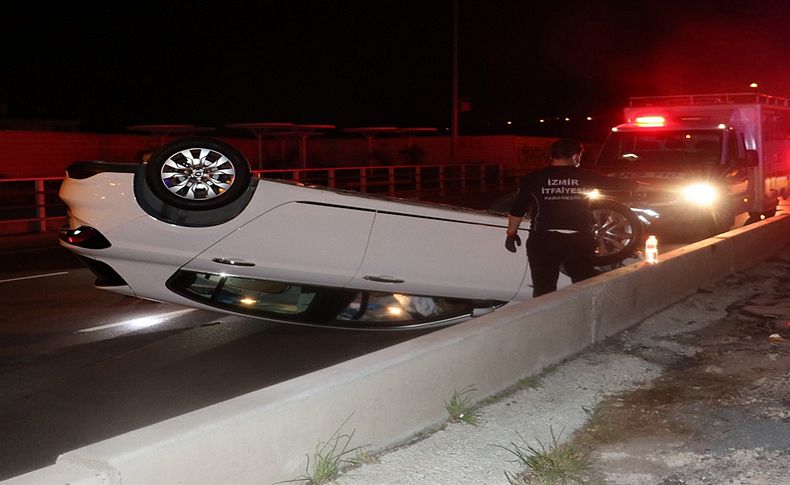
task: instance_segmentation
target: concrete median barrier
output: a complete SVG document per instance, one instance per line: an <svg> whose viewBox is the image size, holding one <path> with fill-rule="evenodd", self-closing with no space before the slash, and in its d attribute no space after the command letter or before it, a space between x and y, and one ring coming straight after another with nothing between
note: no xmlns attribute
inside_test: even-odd
<svg viewBox="0 0 790 485"><path fill-rule="evenodd" d="M342 433L355 433L351 446L366 445L371 452L404 443L416 435L441 425L448 418L444 405L454 392L472 386L471 398L481 400L580 351L595 342L624 330L663 308L733 273L759 263L790 242L790 216L780 216L661 255L661 264L650 266L640 262L605 274L538 299L506 306L488 315L178 417L61 455L55 465L2 482L15 485L47 483L92 484L165 484L238 483L263 484L292 479L304 473L307 454L313 453L319 440L328 440L344 422Z"/></svg>
<svg viewBox="0 0 790 485"><path fill-rule="evenodd" d="M588 281L576 286L591 286L595 291L594 300L596 309L592 323L595 340L600 340L613 335L641 321L647 316L695 292L702 287L707 286L733 272L733 258L735 253L732 240L728 239L712 238L681 248L663 256L657 265L638 264L602 275L594 280Z"/></svg>

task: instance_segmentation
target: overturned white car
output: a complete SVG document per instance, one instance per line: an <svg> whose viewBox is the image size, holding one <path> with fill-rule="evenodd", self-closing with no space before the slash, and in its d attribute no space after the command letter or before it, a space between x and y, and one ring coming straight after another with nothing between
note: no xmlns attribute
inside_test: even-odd
<svg viewBox="0 0 790 485"><path fill-rule="evenodd" d="M69 224L60 231L61 244L76 253L98 276L95 286L131 296L283 322L346 328L410 328L451 324L509 301L527 299L531 294L531 281L524 252L510 253L503 246L507 217L491 213L264 179L253 176L244 157L230 146L213 139L197 138L174 142L158 151L146 165L81 161L69 167L59 195L69 208ZM639 223L628 210L607 206L594 211L602 261L607 265L628 256L641 235Z"/></svg>

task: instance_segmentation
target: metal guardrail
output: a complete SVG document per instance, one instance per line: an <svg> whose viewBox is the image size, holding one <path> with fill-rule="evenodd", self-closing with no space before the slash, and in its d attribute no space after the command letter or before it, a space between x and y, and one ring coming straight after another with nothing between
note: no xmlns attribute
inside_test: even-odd
<svg viewBox="0 0 790 485"><path fill-rule="evenodd" d="M59 198L58 193L63 177L41 177L38 178L0 179L0 235L19 233L46 232L57 227L65 220L67 208Z"/></svg>
<svg viewBox="0 0 790 485"><path fill-rule="evenodd" d="M728 93L710 94L653 96L643 97L633 97L629 98L629 107L644 107L674 105L710 105L733 104L762 104L776 106L790 107L790 99L782 97L772 96L760 93L747 92L745 93Z"/></svg>
<svg viewBox="0 0 790 485"><path fill-rule="evenodd" d="M502 164L481 163L458 165L417 165L315 168L303 169L271 169L253 171L263 178L291 180L307 184L374 194L429 200L438 200L449 195L493 191L502 192L507 187L514 187L516 174L506 170ZM66 205L57 196L63 177L0 179L0 235L54 231L64 223L67 213Z"/></svg>

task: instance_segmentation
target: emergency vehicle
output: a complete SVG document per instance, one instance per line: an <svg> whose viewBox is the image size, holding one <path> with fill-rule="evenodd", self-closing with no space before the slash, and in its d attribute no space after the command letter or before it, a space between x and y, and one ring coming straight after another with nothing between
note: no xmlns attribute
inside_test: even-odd
<svg viewBox="0 0 790 485"><path fill-rule="evenodd" d="M790 99L756 93L731 94L680 95L630 98L629 106L624 109L626 123L613 128L603 145L595 164L596 169L613 176L637 179L646 183L639 191L610 195L629 206L649 229L650 233L667 233L709 237L732 228L736 215L748 213L748 223L775 215L779 197L787 198L790 172Z"/></svg>

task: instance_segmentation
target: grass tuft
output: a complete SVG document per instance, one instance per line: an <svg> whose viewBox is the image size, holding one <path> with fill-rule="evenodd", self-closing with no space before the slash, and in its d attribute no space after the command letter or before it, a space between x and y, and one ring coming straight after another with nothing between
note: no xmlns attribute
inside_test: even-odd
<svg viewBox="0 0 790 485"><path fill-rule="evenodd" d="M305 469L305 474L288 481L277 483L291 483L298 482L310 485L320 485L325 484L338 477L343 470L360 464L360 457L370 456L362 450L364 446L349 447L354 436L356 429L349 433L341 433L342 429L351 417L350 415L335 431L329 439L325 441L319 440L312 455L306 454L307 462Z"/></svg>
<svg viewBox="0 0 790 485"><path fill-rule="evenodd" d="M358 449L355 457L350 460L355 466L361 466L361 465L377 463L379 458L374 454L369 452L362 449Z"/></svg>
<svg viewBox="0 0 790 485"><path fill-rule="evenodd" d="M542 383L539 377L533 376L528 376L517 381L515 385L515 390L536 389L542 387Z"/></svg>
<svg viewBox="0 0 790 485"><path fill-rule="evenodd" d="M519 474L513 474L506 471L505 475L510 485L576 485L589 483L590 477L594 470L589 451L583 452L569 443L560 443L559 438L551 428L551 443L547 445L540 442L536 446L528 445L524 447L511 441L510 447L501 447L516 456L517 461L527 469Z"/></svg>
<svg viewBox="0 0 790 485"><path fill-rule="evenodd" d="M453 394L450 401L445 401L445 407L449 415L452 422L464 422L468 424L476 426L478 423L478 418L474 410L474 408L468 395L478 389L468 386L460 391L454 390Z"/></svg>

